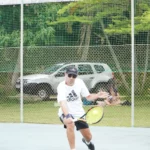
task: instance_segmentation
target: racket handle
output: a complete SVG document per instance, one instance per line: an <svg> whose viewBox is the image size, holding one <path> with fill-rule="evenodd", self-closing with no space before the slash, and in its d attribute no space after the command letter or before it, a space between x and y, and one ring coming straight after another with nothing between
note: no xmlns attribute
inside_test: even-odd
<svg viewBox="0 0 150 150"><path fill-rule="evenodd" d="M76 118L72 120L75 122L79 120Z"/></svg>

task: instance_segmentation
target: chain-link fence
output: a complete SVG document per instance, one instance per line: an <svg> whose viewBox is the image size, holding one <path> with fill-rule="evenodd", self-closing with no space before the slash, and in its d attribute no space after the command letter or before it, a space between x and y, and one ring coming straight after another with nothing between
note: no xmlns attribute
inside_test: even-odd
<svg viewBox="0 0 150 150"><path fill-rule="evenodd" d="M0 122L20 122L23 114L23 122L38 123L46 123L57 124L61 123L58 118L57 113L59 107L56 101L56 89L58 84L64 77L63 75L66 64L74 63L78 67L79 75L85 82L91 92L95 92L101 88L108 90L108 85L112 85L115 91L109 91L116 99L116 104L105 106L105 115L103 120L97 125L106 126L132 126L130 121L134 119L134 126L143 127L150 127L150 89L149 85L150 77L150 47L149 43L150 35L149 19L150 5L149 0L137 0L134 7L135 11L135 18L131 18L131 2L127 0L118 0L114 1L108 0L99 0L93 1L89 0L85 0L73 2L62 2L55 1L54 3L46 2L48 3L27 4L27 1L23 6L24 10L22 16L21 11L21 6L11 1L11 5L3 5L3 2L0 2L0 81ZM134 19L135 36L134 51L134 55L132 52L131 19ZM23 71L23 98L20 92L20 76ZM89 103L83 98L84 109L88 109L92 105L96 105L96 103ZM132 94L133 89L132 84L132 71L134 71L134 100ZM22 39L20 35L23 35L23 50L21 51L20 45ZM93 77L97 80L93 83L87 79ZM132 68L133 54L134 56L134 68ZM23 30L20 29L21 23L23 23ZM134 110L134 117L132 113ZM23 22L21 19L23 16ZM21 56L23 54L23 60Z"/></svg>
<svg viewBox="0 0 150 150"><path fill-rule="evenodd" d="M78 49L85 49L85 47L58 46L36 47L25 47L24 50L24 86L24 98L23 96L24 104L24 122L43 123L60 123L57 117L58 104L56 102L56 92L50 91L49 95L47 92L52 88L53 90L57 83L54 78L58 81L62 80L63 76L56 77L52 78L49 73L56 72L59 67L53 67L57 64L61 64L61 67L65 66L65 63L79 63L83 62L90 63L94 62L103 63L107 64L111 69L114 74L117 88L119 93L121 102L126 102L122 105L111 106L105 108L105 117L103 121L100 125L117 126L131 126L131 45L125 45L111 46L111 50L113 50L115 58L110 51L110 45L106 46L89 46L88 51L87 60L82 60L82 54L78 54ZM4 122L20 122L20 95L18 91L20 87L20 81L17 81L20 75L20 71L19 66L20 66L19 55L19 48L4 48L6 49L1 49L1 53L5 51L1 57L0 89L1 95L0 94L1 110L1 115L0 120ZM136 45L136 62L137 70L135 70L135 85L135 126L150 126L149 117L144 115L149 113L149 102L150 98L149 83L150 79L149 75L150 67L145 71L145 64L146 50L149 45ZM85 108L91 106L87 103L83 102ZM34 87L33 83L36 83L36 87ZM83 78L87 78L88 74ZM99 77L104 78L100 74ZM148 67L150 66L148 63ZM26 76L31 75L33 76Z"/></svg>

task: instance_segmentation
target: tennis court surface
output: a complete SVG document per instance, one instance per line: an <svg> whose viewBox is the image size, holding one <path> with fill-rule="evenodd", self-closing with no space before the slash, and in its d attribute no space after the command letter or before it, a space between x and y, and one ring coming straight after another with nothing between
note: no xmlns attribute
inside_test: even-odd
<svg viewBox="0 0 150 150"><path fill-rule="evenodd" d="M0 150L69 150L69 148L66 136L65 130L62 125L58 125L38 124L14 123L0 123ZM138 128L116 127L98 127L90 126L91 130L93 134L93 141L95 144L96 150L150 150L150 128ZM82 143L81 138L82 138L79 132L76 132L76 140L77 150L88 150L86 146Z"/></svg>

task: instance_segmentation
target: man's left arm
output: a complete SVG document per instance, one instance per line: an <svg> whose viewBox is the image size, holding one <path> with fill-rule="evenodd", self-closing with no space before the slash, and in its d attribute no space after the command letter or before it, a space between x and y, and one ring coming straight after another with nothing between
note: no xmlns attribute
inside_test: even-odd
<svg viewBox="0 0 150 150"><path fill-rule="evenodd" d="M90 101L94 101L98 99L99 98L103 98L104 99L108 98L109 94L109 93L102 91L97 92L99 93L92 93L85 98Z"/></svg>

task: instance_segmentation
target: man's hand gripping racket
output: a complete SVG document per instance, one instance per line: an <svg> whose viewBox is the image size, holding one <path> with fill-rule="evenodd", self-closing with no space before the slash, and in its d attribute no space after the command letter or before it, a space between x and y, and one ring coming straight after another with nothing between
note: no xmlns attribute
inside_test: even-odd
<svg viewBox="0 0 150 150"><path fill-rule="evenodd" d="M103 107L99 106L94 106L96 107L91 107L84 115L77 119L73 119L74 122L79 121L83 121L88 123L89 124L95 124L101 121L104 115L104 112Z"/></svg>

